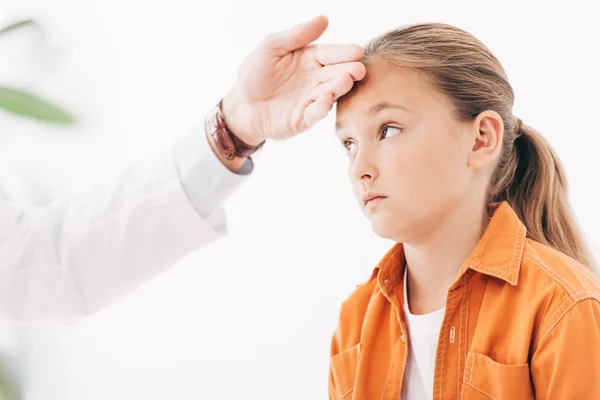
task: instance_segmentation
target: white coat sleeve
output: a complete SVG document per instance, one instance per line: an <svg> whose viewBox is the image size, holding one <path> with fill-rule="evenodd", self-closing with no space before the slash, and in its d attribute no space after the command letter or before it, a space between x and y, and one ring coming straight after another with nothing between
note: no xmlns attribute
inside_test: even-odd
<svg viewBox="0 0 600 400"><path fill-rule="evenodd" d="M183 137L169 150L131 166L112 181L107 181L75 196L57 199L46 207L26 208L0 199L0 318L21 321L49 317L64 317L88 314L112 302L163 271L189 252L208 244L226 233L226 223L222 205L252 171L252 161L248 162L241 174L233 173L223 166L210 148L202 131L198 129Z"/></svg>

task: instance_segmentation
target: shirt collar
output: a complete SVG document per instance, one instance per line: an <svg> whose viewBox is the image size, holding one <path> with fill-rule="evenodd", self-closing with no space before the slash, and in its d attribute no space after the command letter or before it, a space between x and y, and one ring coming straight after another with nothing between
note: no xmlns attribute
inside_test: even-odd
<svg viewBox="0 0 600 400"><path fill-rule="evenodd" d="M459 278L469 269L503 280L513 286L518 284L521 262L526 239L526 228L507 201L490 204L491 209L495 211L479 242L465 261L459 272ZM389 295L403 277L405 263L404 248L402 243L396 243L386 254L375 268L371 276L371 280L377 277L379 287L383 294Z"/></svg>

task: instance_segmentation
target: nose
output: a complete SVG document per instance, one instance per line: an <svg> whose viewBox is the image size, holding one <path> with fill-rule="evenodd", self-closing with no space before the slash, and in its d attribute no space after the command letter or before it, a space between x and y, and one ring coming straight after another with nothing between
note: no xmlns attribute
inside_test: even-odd
<svg viewBox="0 0 600 400"><path fill-rule="evenodd" d="M364 148L358 150L356 156L355 156L351 166L351 177L356 180L362 182L368 182L374 180L378 175L378 169L374 161L375 156L371 150L371 152Z"/></svg>

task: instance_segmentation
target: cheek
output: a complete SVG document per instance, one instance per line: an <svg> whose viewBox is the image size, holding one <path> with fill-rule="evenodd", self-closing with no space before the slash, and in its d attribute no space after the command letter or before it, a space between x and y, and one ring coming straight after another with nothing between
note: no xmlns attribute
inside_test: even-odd
<svg viewBox="0 0 600 400"><path fill-rule="evenodd" d="M400 196L408 201L413 202L415 206L429 207L449 196L462 186L460 177L464 172L461 153L455 141L438 141L429 139L417 142L409 149L403 149L400 157L391 157L387 170L391 171L391 184L397 187Z"/></svg>
<svg viewBox="0 0 600 400"><path fill-rule="evenodd" d="M424 190L428 195L430 202L435 203L443 202L449 200L455 200L457 193L463 192L465 188L464 184L467 170L466 160L463 156L461 148L456 140L449 140L439 142L432 146L429 146L424 158L420 160L423 169L421 179L425 186Z"/></svg>

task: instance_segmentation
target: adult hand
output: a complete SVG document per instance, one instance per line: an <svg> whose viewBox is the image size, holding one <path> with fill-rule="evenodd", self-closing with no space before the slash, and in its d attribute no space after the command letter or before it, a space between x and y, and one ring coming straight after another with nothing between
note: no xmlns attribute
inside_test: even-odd
<svg viewBox="0 0 600 400"><path fill-rule="evenodd" d="M365 67L360 61L364 54L364 48L355 44L311 44L321 36L328 26L328 19L324 16L318 16L309 21L295 26L285 31L266 35L250 53L238 70L237 81L222 101L222 109L229 128L235 135L248 144L256 145L267 139L286 139L307 130L328 114L336 100L349 91L356 81L363 79L366 73Z"/></svg>

